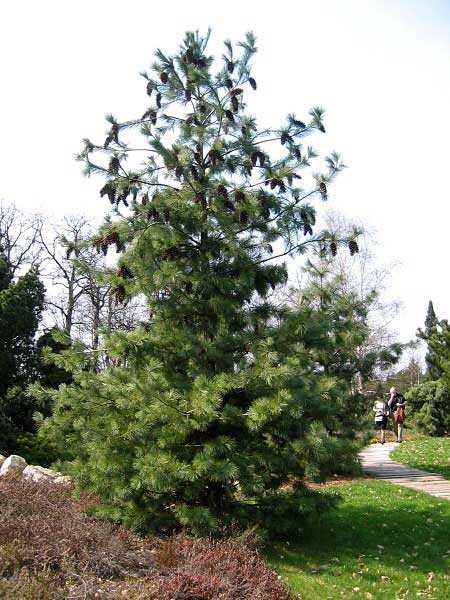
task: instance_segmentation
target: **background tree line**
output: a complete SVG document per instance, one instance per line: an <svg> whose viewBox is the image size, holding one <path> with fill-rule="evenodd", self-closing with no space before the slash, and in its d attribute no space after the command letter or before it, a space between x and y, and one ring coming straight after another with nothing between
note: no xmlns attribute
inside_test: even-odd
<svg viewBox="0 0 450 600"><path fill-rule="evenodd" d="M47 347L57 352L68 346L71 339L81 339L89 350L97 352L99 369L107 360L99 348L100 330L129 329L144 315L145 310L139 299L126 306L117 306L110 294L110 285L102 280L102 273L107 267L103 254L99 255L91 248L81 246L94 235L91 225L84 216L68 216L60 223L51 224L41 215L27 214L13 205L2 202L0 208L0 451L4 453L19 453L29 460L47 465L55 459L54 448L36 437L36 425L33 415L39 410L45 417L50 414L50 405L37 403L35 397L27 395L26 390L29 384L36 381L55 388L72 380L69 373L53 364L45 362L42 350ZM54 337L55 331L64 332L66 338L64 342L57 342Z"/></svg>

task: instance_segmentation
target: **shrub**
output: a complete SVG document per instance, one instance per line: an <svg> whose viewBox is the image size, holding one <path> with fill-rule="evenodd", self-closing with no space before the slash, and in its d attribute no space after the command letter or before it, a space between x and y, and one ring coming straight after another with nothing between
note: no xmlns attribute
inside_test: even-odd
<svg viewBox="0 0 450 600"><path fill-rule="evenodd" d="M0 479L0 598L11 600L62 600L66 598L82 598L86 600L111 600L125 597L131 600L163 600L173 598L179 600L223 600L231 598L238 600L289 600L294 597L285 591L275 572L266 565L254 544L237 539L216 540L191 538L184 534L165 539L140 538L124 528L88 517L83 511L97 501L94 497L84 495L78 500L73 499L70 487L47 483L31 482L11 476Z"/></svg>
<svg viewBox="0 0 450 600"><path fill-rule="evenodd" d="M408 408L411 412L411 425L421 432L430 435L443 435L450 431L450 390L441 379L434 381L429 381L413 387L406 394L406 398L408 402Z"/></svg>

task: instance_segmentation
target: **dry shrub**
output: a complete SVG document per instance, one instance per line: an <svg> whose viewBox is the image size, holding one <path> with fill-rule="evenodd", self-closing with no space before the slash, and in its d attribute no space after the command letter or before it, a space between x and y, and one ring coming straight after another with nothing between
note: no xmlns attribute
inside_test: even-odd
<svg viewBox="0 0 450 600"><path fill-rule="evenodd" d="M254 543L233 538L221 540L195 539L183 534L160 540L153 538L142 539L125 529L87 516L83 511L93 500L87 496L78 501L72 497L70 488L46 482L32 482L12 477L0 478L0 599L17 600L111 600L127 598L131 600L289 600L294 597L285 591L275 572L266 565Z"/></svg>
<svg viewBox="0 0 450 600"><path fill-rule="evenodd" d="M289 600L293 597L284 590L275 571L269 568L259 553L255 545L243 544L234 539L219 540L201 539L194 539L181 534L160 543L156 548L155 559L162 572L158 575L152 578L152 588L155 598L163 600Z"/></svg>
<svg viewBox="0 0 450 600"><path fill-rule="evenodd" d="M151 558L139 542L139 539L123 528L118 528L109 523L98 521L88 517L81 510L87 504L86 499L81 505L72 498L70 489L66 486L45 482L32 482L11 476L0 479L0 576L10 577L24 568L30 573L42 572L50 569L55 572L70 568L77 573L86 572L105 577L123 576L129 574L147 573L152 566Z"/></svg>

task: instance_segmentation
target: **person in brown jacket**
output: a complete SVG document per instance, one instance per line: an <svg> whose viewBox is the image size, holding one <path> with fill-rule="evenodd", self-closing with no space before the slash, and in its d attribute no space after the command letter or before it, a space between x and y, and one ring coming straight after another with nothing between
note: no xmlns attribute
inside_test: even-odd
<svg viewBox="0 0 450 600"><path fill-rule="evenodd" d="M388 405L391 411L395 433L397 438L396 442L401 444L402 440L403 430L403 425L405 418L405 413L406 401L403 395L399 393L395 387L390 387L390 398L388 402Z"/></svg>

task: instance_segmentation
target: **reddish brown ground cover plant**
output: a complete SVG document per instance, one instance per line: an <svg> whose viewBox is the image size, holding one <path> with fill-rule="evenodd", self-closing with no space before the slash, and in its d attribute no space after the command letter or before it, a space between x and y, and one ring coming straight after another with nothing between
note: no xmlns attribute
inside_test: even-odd
<svg viewBox="0 0 450 600"><path fill-rule="evenodd" d="M95 500L87 495L75 501L69 487L47 483L35 483L12 477L5 477L0 480L0 598L11 600L107 600L127 598L133 600L292 600L293 596L285 591L276 574L261 558L255 545L230 538L221 540L194 539L182 534L163 539L153 538L140 538L125 528L89 517L84 511Z"/></svg>

